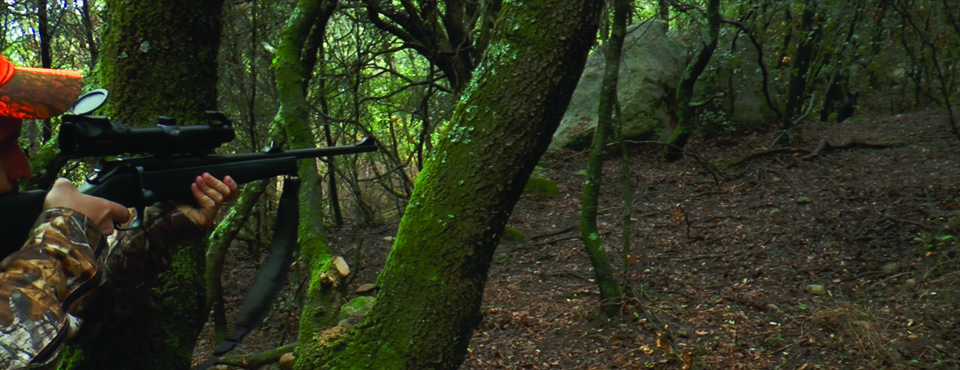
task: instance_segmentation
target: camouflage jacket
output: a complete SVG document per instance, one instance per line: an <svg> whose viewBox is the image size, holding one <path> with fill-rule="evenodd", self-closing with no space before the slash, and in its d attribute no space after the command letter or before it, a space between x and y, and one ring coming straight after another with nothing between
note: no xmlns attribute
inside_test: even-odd
<svg viewBox="0 0 960 370"><path fill-rule="evenodd" d="M204 231L169 203L159 203L146 209L142 227L108 238L102 236L97 227L85 216L72 210L59 208L46 210L37 220L24 247L0 261L0 369L47 369L56 367L64 344L77 330L84 315L83 308L93 289L104 284L115 290L136 290L140 293L147 292L159 273L169 268L174 246L178 241L204 235ZM122 310L121 303L111 309Z"/></svg>

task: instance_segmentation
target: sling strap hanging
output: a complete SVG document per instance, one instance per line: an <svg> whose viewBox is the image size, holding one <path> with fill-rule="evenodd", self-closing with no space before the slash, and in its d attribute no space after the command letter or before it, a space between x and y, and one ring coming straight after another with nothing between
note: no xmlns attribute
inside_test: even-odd
<svg viewBox="0 0 960 370"><path fill-rule="evenodd" d="M196 369L205 370L214 366L221 357L236 347L250 331L259 325L269 311L272 304L279 292L289 270L297 244L297 232L299 221L299 215L298 192L301 180L286 178L284 182L283 190L278 208L276 224L272 240L271 250L249 290L243 303L239 310L237 321L232 327L227 337L218 344L210 358Z"/></svg>

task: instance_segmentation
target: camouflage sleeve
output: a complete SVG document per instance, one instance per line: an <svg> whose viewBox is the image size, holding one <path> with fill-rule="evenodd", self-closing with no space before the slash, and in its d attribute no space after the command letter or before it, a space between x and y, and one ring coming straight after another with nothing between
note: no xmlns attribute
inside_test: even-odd
<svg viewBox="0 0 960 370"><path fill-rule="evenodd" d="M68 336L76 332L79 320L74 317L128 315L138 301L145 298L160 273L169 269L175 246L192 239L196 240L206 235L206 231L194 223L170 203L158 203L146 209L142 227L121 232L109 238L103 238L95 225L80 213L66 209L47 209L36 222L23 248L7 257L0 264L0 369L52 369L58 365L57 359ZM99 284L98 294L90 299L84 296Z"/></svg>
<svg viewBox="0 0 960 370"><path fill-rule="evenodd" d="M97 284L98 269L94 253L100 248L102 238L98 228L83 215L71 210L58 208L44 211L34 225L27 242L20 250L6 257L0 264L0 368L7 369L26 368L30 362L46 362L55 358L73 320L66 312L73 302Z"/></svg>

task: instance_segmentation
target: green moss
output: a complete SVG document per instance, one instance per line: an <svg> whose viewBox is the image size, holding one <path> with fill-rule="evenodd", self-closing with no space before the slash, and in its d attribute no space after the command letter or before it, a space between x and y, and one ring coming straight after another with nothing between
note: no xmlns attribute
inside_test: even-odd
<svg viewBox="0 0 960 370"><path fill-rule="evenodd" d="M82 363L84 359L84 355L83 351L78 348L74 346L66 346L63 350L61 356L60 363L58 369L65 370L74 368L76 364Z"/></svg>
<svg viewBox="0 0 960 370"><path fill-rule="evenodd" d="M522 232L515 228L509 226L505 226L503 235L501 240L509 242L516 242L521 243L526 241L526 236Z"/></svg>
<svg viewBox="0 0 960 370"><path fill-rule="evenodd" d="M524 189L524 194L530 194L541 195L552 198L559 196L559 190L557 184L552 180L539 177L531 177L528 181Z"/></svg>
<svg viewBox="0 0 960 370"><path fill-rule="evenodd" d="M351 300L340 308L339 319L342 324L346 320L352 323L360 322L372 309L376 301L376 297L366 296L360 296Z"/></svg>

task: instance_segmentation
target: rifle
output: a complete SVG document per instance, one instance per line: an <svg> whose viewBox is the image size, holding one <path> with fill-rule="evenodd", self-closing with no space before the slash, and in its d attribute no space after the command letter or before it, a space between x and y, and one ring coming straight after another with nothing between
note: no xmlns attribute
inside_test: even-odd
<svg viewBox="0 0 960 370"><path fill-rule="evenodd" d="M127 154L153 154L147 157L119 159L100 162L98 170L88 176L80 189L82 193L106 199L136 209L141 216L144 208L159 201L179 199L184 200L193 199L190 187L196 177L206 172L220 179L229 174L238 184L284 175L297 175L297 159L325 157L377 151L374 139L368 137L353 145L310 149L288 150L270 149L262 153L223 155L209 154L212 150L235 138L231 123L221 112L207 111L208 125L178 126L172 118L162 117L157 127L130 127L102 116L89 115L89 111L80 114L63 114L58 143L62 154L72 158L112 156ZM42 207L47 191L34 190L0 196L0 253L6 256L22 247L33 224L42 211ZM85 95L75 106L84 101Z"/></svg>

